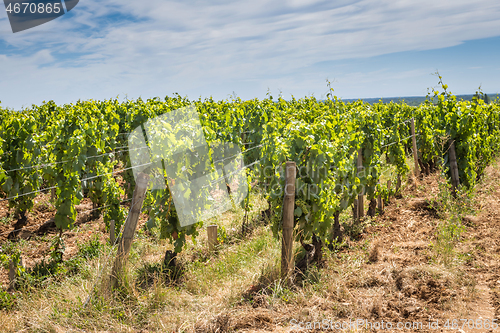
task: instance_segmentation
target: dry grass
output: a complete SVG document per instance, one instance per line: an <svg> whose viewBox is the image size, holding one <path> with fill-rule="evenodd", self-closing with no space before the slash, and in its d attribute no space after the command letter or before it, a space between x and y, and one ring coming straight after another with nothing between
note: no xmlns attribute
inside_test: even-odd
<svg viewBox="0 0 500 333"><path fill-rule="evenodd" d="M239 227L243 217L243 210L228 211L218 221L209 221L226 230L228 244L221 244L218 254L210 255L206 249L206 235L202 232L196 243L190 242L178 261L185 271L176 281L172 281L160 268L165 250L173 248L170 244L147 237L140 231L132 249L128 264L122 277L123 281L118 290L111 291L109 277L113 255L109 256L109 247L96 259L83 263L79 267L82 273L64 279L60 282L46 282L47 288L17 293L16 311L0 311L0 318L4 331L16 332L21 330L50 332L78 330L93 331L133 332L142 329L149 331L193 331L200 322L209 321L224 310L241 301L241 296L250 285L255 284L264 276L266 267L274 267L278 261L280 252L279 243L266 226L260 226L244 239L238 239ZM259 197L254 197L252 216L265 208L265 202ZM88 306L84 304L95 283L95 288ZM24 250L25 242L20 245L20 250ZM145 280L145 284L138 283Z"/></svg>

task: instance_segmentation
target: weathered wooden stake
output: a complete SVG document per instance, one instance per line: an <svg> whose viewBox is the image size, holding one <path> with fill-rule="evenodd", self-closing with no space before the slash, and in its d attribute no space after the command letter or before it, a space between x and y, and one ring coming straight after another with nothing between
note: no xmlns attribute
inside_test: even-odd
<svg viewBox="0 0 500 333"><path fill-rule="evenodd" d="M112 220L110 222L110 241L111 245L114 245L115 243L116 238L115 231L115 222L116 221Z"/></svg>
<svg viewBox="0 0 500 333"><path fill-rule="evenodd" d="M380 193L377 199L377 207L379 211L380 214L382 214L384 210L384 203L382 199L382 195Z"/></svg>
<svg viewBox="0 0 500 333"><path fill-rule="evenodd" d="M357 204L358 210L358 218L360 219L365 216L364 215L364 187L361 192L358 196L358 206ZM357 159L357 167L358 175L362 170L363 172L363 162L362 149L359 149Z"/></svg>
<svg viewBox="0 0 500 333"><path fill-rule="evenodd" d="M417 177L418 179L419 173L418 156L416 140L415 129L414 118L412 118L411 121L411 130L413 149L413 154L415 166L414 173L415 177Z"/></svg>
<svg viewBox="0 0 500 333"><path fill-rule="evenodd" d="M9 285L8 289L10 290L14 290L15 289L16 277L17 274L16 273L17 268L15 264L14 265L14 261L10 260L9 265Z"/></svg>
<svg viewBox="0 0 500 333"><path fill-rule="evenodd" d="M214 252L217 244L217 225L211 225L207 227L208 243L209 251L210 253Z"/></svg>
<svg viewBox="0 0 500 333"><path fill-rule="evenodd" d="M54 202L56 201L56 189L55 187L51 189L51 201Z"/></svg>
<svg viewBox="0 0 500 333"><path fill-rule="evenodd" d="M400 191L402 182L401 177L401 176L399 173L397 177L396 188L396 195L398 195Z"/></svg>
<svg viewBox="0 0 500 333"><path fill-rule="evenodd" d="M122 272L123 265L127 258L132 244L139 217L142 207L149 181L149 176L145 174L141 174L137 177L136 186L134 190L132 204L128 216L126 220L121 238L119 240L119 245L116 258L113 267L111 277L111 283L114 288L118 285L118 281Z"/></svg>
<svg viewBox="0 0 500 333"><path fill-rule="evenodd" d="M334 219L333 236L332 238L334 242L341 243L342 243L343 237L339 219L340 217L340 213L339 211L334 214Z"/></svg>
<svg viewBox="0 0 500 333"><path fill-rule="evenodd" d="M293 248L293 238L294 216L295 187L296 173L296 163L288 161L286 164L284 196L283 209L283 223L282 246L281 271L281 277L285 280L289 275L294 263L292 254Z"/></svg>
<svg viewBox="0 0 500 333"><path fill-rule="evenodd" d="M16 287L17 274L17 270L19 266L24 267L24 265L22 257L19 257L19 262L16 263L12 260L9 261L9 283L8 290L14 290Z"/></svg>
<svg viewBox="0 0 500 333"><path fill-rule="evenodd" d="M457 162L456 157L456 153L454 144L454 140L452 140L449 150L449 155L452 183L454 194L460 183L459 178L459 174Z"/></svg>
<svg viewBox="0 0 500 333"><path fill-rule="evenodd" d="M369 200L369 203L367 212L367 216L371 217L375 217L377 209L377 199L375 198L373 198Z"/></svg>
<svg viewBox="0 0 500 333"><path fill-rule="evenodd" d="M386 202L388 203L390 199L391 188L392 182L393 181L389 180L387 182L387 200Z"/></svg>

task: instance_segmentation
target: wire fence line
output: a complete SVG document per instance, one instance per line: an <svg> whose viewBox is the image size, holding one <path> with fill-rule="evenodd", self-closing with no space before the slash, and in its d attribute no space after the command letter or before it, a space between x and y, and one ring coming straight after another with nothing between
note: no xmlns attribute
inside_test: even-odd
<svg viewBox="0 0 500 333"><path fill-rule="evenodd" d="M147 163L141 165L127 168L107 173L80 179L80 181L86 181L95 179L107 175L114 175L129 170L153 164L151 163ZM58 187L56 186L46 188L37 190L7 198L0 200L0 202L47 191ZM45 167L73 161L71 160L68 160L51 163L43 164L21 168L13 169L4 172L11 172L26 169L30 169L40 167ZM231 173L211 182L213 184L227 177L240 172L260 162L260 159ZM140 147L133 149L128 149L120 151L115 151L111 152L87 157L87 159L96 158L112 154L124 152L141 149L146 149L149 147ZM381 148L385 148L411 138L411 135L396 142L392 142L382 146ZM112 205L106 205L108 206L98 207L90 210L79 212L81 214L106 208ZM404 121L385 128L388 129L395 126L407 123L413 119L408 119ZM261 147L263 146L262 144L246 150L242 152L242 154ZM241 154L235 154L237 155L230 156L223 159L214 161L215 162L225 161L226 160ZM126 145L122 147L116 147L116 149L127 148ZM253 142L243 143L243 145L253 144ZM130 201L131 199L121 202L121 204ZM7 152L2 154L3 155L11 152ZM124 135L129 133L120 133ZM243 133L251 133L250 131ZM419 137L419 134L414 135ZM19 231L20 229L13 231Z"/></svg>
<svg viewBox="0 0 500 333"><path fill-rule="evenodd" d="M33 166L30 166L21 168L5 170L3 171L6 173L15 172L13 171L27 170L35 168L39 169L42 168L49 166L51 166L64 163L72 162L72 160L66 160L64 161L54 162L45 164L41 164Z"/></svg>
<svg viewBox="0 0 500 333"><path fill-rule="evenodd" d="M146 166L153 164L152 162L136 166L125 168L120 170L84 178L78 181L82 182L95 179L108 175L113 175L121 173L125 171ZM6 170L3 172L7 173L22 170L36 168L41 168L55 165L63 163L67 163L74 160L64 160L66 161L52 162L54 163L43 164L21 168ZM6 201L14 199L21 197L43 192L53 189L57 188L57 186L54 186L46 188L37 190L2 199L0 199L0 202ZM137 147L139 148L128 149L120 151L111 152L93 156L87 157L87 159L94 158L117 153L130 151L135 150L143 149L147 149L150 147ZM381 149L388 147L395 144L399 143L412 137L411 135L403 139L381 146ZM243 154L252 150L259 148L263 146L261 143L260 145L250 148L240 153ZM235 155L227 157L226 158L214 161L214 163L221 162L239 155L241 154L236 154ZM409 122L414 118L411 118L404 121L386 128L391 128L397 125L400 125ZM261 158L251 164L246 166L243 168L236 171L238 172L255 164L260 162ZM117 147L114 149L127 148L127 145L123 147ZM219 181L224 178L221 178L217 180L216 179L215 183ZM250 142L248 143L244 143L243 145L254 143ZM418 136L421 134L417 134L414 136ZM226 176L230 176L230 174ZM235 172L231 173L234 174Z"/></svg>
<svg viewBox="0 0 500 333"><path fill-rule="evenodd" d="M260 163L260 162L263 158L260 159L255 161L254 162L244 166L244 167L238 169L217 179L210 181L210 185L204 185L203 188L205 188L211 185L213 185L230 176L238 173L243 170L245 170L256 164Z"/></svg>
<svg viewBox="0 0 500 333"><path fill-rule="evenodd" d="M46 188L42 189L39 189L39 190L26 193L15 195L17 196L7 197L9 198L0 199L0 202L6 201L29 195L38 193L45 192L45 191L57 188L57 186L53 186L51 187Z"/></svg>
<svg viewBox="0 0 500 333"><path fill-rule="evenodd" d="M385 145L380 147L382 148L380 149L387 147L401 142L413 137L413 135L411 135L403 139L401 139L398 141L393 142ZM421 134L415 134L415 137L419 136Z"/></svg>
<svg viewBox="0 0 500 333"><path fill-rule="evenodd" d="M111 175L118 174L124 171L141 167L153 164L154 163L148 163L136 166L127 168L120 170L94 176L85 178L79 180L80 182L98 178L107 175ZM17 195L2 199L0 199L0 203L1 202L14 199L25 196L38 193L45 192L45 191L57 188L57 186L53 186L47 188L41 189L34 191Z"/></svg>
<svg viewBox="0 0 500 333"><path fill-rule="evenodd" d="M262 144L254 147L253 147L241 152L242 153L235 154L231 156L221 159L213 161L213 163L221 162L225 161L234 157L240 156L248 152L257 148L259 148L263 146Z"/></svg>
<svg viewBox="0 0 500 333"><path fill-rule="evenodd" d="M106 208L111 206L113 205L105 205L107 206L103 206L88 210L78 212L77 215L77 217L81 215L82 214L98 210ZM20 229L16 229L2 233L0 233L0 237L1 236L11 233L24 230L22 229L24 228L18 228ZM46 224L48 222L46 222L32 226L27 226L30 228L38 228ZM124 200L120 202L120 205L122 205L127 202L132 201L132 197L131 199Z"/></svg>
<svg viewBox="0 0 500 333"><path fill-rule="evenodd" d="M406 123L411 122L412 119L414 119L414 118L410 118L408 119L403 121L389 126L387 127L383 127L383 129L387 130L393 128L393 127L401 125Z"/></svg>
<svg viewBox="0 0 500 333"><path fill-rule="evenodd" d="M397 124L391 126L401 125L406 123L411 122L412 119L414 119L414 118L410 118L406 120Z"/></svg>
<svg viewBox="0 0 500 333"><path fill-rule="evenodd" d="M113 151L111 152L98 155L92 156L87 157L87 159L95 158L104 156L108 155L117 154L119 153L133 151L143 149L149 149L149 147L137 147L139 148L128 149L117 151Z"/></svg>
<svg viewBox="0 0 500 333"><path fill-rule="evenodd" d="M78 211L78 215L95 211L99 210L113 206L113 204L109 204L109 205L102 206L88 210L83 211L79 212ZM132 201L133 198L129 198L131 199L124 200L119 203L122 204L127 202Z"/></svg>
<svg viewBox="0 0 500 333"><path fill-rule="evenodd" d="M75 160L66 160L62 161L48 163L45 163L32 166L22 167L24 168L18 168L14 169L4 170L5 173L8 173L16 171L25 170L36 168L39 169L50 166L66 163L72 162ZM118 153L132 151L142 149L147 149L150 147L137 147L139 148L127 149L119 151L114 151L97 155L86 157L87 161L89 159L96 158L108 155L116 154Z"/></svg>
<svg viewBox="0 0 500 333"><path fill-rule="evenodd" d="M4 170L5 173L8 173L17 171L33 169L34 168L39 169L44 168L49 166L53 166L59 164L73 162L73 160L66 160L62 161L48 163L44 163L36 165L19 168L14 169ZM87 161L89 159L96 158L108 155L116 154L124 152L128 152L143 149L149 149L149 147L145 146L147 147L141 147L110 152L86 157ZM253 147L244 151L243 153L249 151L258 147L262 147L262 145L258 145L260 146ZM117 147L114 149L117 149L128 148L125 146L123 147ZM250 144L252 143L245 143L242 145ZM217 161L213 161L216 162L221 161L219 160Z"/></svg>
<svg viewBox="0 0 500 333"><path fill-rule="evenodd" d="M80 182L96 179L103 176L109 175L113 175L121 173L125 171L146 166L153 164L152 162L136 166L125 168L120 170L93 176L80 179ZM56 185L51 187L45 188L30 192L16 195L8 198L0 199L0 202L6 201L33 194L44 192L58 187ZM399 143L412 137L411 135L407 137L398 141L387 144L382 146L381 149ZM214 163L222 161L240 155L237 154L224 159L214 161ZM249 149L241 153L244 153L249 151L263 146L264 145L260 145ZM261 159L247 166L245 167L249 167L260 161ZM67 161L62 161L53 163L54 164L63 163ZM421 134L417 134L414 136L418 136ZM145 147L140 147L140 149ZM220 179L216 181L217 183ZM12 169L15 170L17 169ZM241 170L243 169L238 169Z"/></svg>
<svg viewBox="0 0 500 333"><path fill-rule="evenodd" d="M138 168L145 166L152 165L153 163L154 162L149 162L151 163L148 163L136 166L126 168L108 173L98 175L85 178L84 178L79 181L85 181L94 179L107 175L112 175L121 173L121 172L133 169Z"/></svg>
<svg viewBox="0 0 500 333"><path fill-rule="evenodd" d="M134 169L146 166L151 165L154 163L152 162L144 164L130 167L115 171L84 178L79 180L81 182L96 179L103 176L109 175L113 175L121 173L125 171ZM0 199L0 202L6 201L19 198L20 197L26 196L30 195L47 191L53 189L57 188L57 186L51 186L53 187L49 187L17 195L6 198ZM258 148L260 146L256 146L241 153L248 151L252 149ZM63 161L59 162L55 162L58 163L63 163ZM143 148L145 147L139 147L141 148L136 148L138 149ZM219 160L215 162L219 162L221 160Z"/></svg>

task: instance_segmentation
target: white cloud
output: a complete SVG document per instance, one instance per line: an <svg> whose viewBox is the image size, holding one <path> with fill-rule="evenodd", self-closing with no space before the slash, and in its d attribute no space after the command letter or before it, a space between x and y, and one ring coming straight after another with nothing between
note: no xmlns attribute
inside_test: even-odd
<svg viewBox="0 0 500 333"><path fill-rule="evenodd" d="M194 99L200 94L223 98L239 87L246 90L237 93L245 98L266 94L267 87L289 91L326 90L324 82L325 76L321 71L303 72L309 67L319 62L368 57L412 50L426 50L453 46L469 40L500 35L500 3L495 0L482 0L472 3L463 0L423 1L366 0L337 2L313 0L289 0L283 3L267 0L243 1L193 1L189 2L152 0L146 2L117 0L102 1L82 0L72 12L73 18L64 17L28 31L16 34L0 32L0 39L9 46L9 52L0 48L0 54L6 54L0 64L0 75L4 78L9 77L11 81L0 80L0 98L4 105L15 106L40 102L42 98L65 102L79 99L113 97L120 94L155 96L177 91L188 93ZM0 31L9 30L5 17L0 16ZM130 19L117 21L116 16Z"/></svg>

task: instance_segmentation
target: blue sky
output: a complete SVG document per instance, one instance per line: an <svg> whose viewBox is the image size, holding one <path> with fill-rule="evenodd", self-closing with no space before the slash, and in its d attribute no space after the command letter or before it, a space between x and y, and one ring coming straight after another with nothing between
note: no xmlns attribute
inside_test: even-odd
<svg viewBox="0 0 500 333"><path fill-rule="evenodd" d="M337 96L344 98L410 96L426 95L427 88L436 87L438 79L432 75L438 69L453 94L473 94L480 85L485 93L500 93L500 2L496 0L480 0L473 2L461 0L421 1L399 0L319 1L315 0L193 1L174 1L82 0L71 12L46 24L16 34L12 33L4 7L0 7L0 99L2 107L18 109L51 100L59 104L91 99L163 97L177 92L192 99L212 96L216 99L225 99L234 94L244 99L263 98L269 90L275 97L281 92L284 98L313 95L322 99L327 92L326 79L330 80Z"/></svg>

